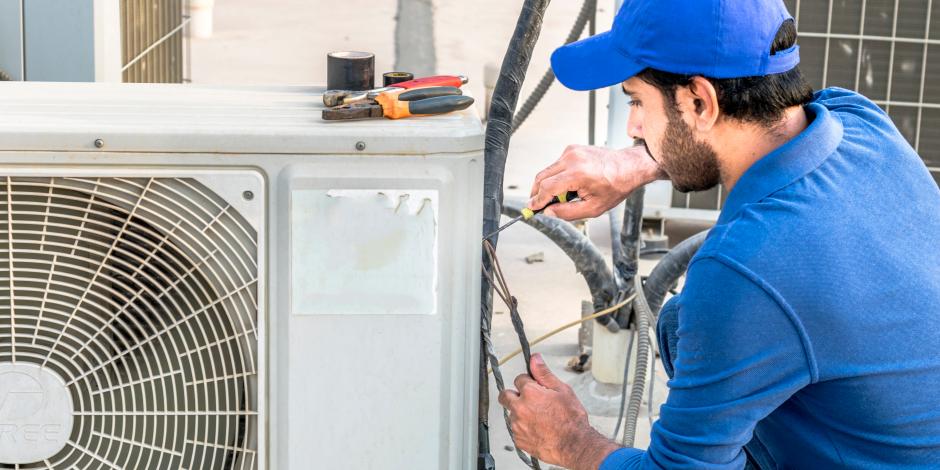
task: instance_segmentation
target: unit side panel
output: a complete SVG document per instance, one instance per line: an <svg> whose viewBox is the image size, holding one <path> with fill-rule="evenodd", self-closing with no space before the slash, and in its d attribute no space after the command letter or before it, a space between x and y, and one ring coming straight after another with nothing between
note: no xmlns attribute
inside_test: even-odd
<svg viewBox="0 0 940 470"><path fill-rule="evenodd" d="M279 200L286 204L276 229L289 246L280 252L279 285L280 316L277 339L282 353L278 399L281 406L278 451L285 468L308 468L312 461L320 468L422 469L470 468L475 417L478 330L479 254L482 156L467 157L318 157L289 167L279 178Z"/></svg>

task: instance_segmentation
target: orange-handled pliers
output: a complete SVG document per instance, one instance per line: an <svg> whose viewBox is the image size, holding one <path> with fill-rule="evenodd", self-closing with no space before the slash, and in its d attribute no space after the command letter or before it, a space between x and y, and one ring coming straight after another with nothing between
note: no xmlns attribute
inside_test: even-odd
<svg viewBox="0 0 940 470"><path fill-rule="evenodd" d="M403 91L409 89L436 87L460 87L468 82L467 77L459 75L440 75L434 76L424 77L397 83L391 86L365 91L327 90L323 95L323 102L325 106L332 107L359 102L366 101L375 97L384 92L397 91Z"/></svg>
<svg viewBox="0 0 940 470"><path fill-rule="evenodd" d="M473 98L462 95L461 89L454 87L432 87L407 90L400 90L387 91L370 98L365 101L324 109L321 116L325 120L346 120L382 118L397 119L413 116L421 116L442 114L467 108L474 102Z"/></svg>

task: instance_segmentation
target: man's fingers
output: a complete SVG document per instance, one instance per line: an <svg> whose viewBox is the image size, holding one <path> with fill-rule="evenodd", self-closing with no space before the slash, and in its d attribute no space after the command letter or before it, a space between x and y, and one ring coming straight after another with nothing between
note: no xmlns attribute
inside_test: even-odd
<svg viewBox="0 0 940 470"><path fill-rule="evenodd" d="M530 197L534 197L537 193L541 182L545 179L553 176L564 171L565 166L560 159L539 172L536 176L530 192Z"/></svg>
<svg viewBox="0 0 940 470"><path fill-rule="evenodd" d="M514 384L516 388L521 395L523 389L526 385L530 385L536 383L531 377L526 374L523 374L516 377Z"/></svg>
<svg viewBox="0 0 940 470"><path fill-rule="evenodd" d="M528 206L531 209L536 210L544 208L555 196L566 193L568 191L575 191L579 189L576 186L569 175L563 174L559 174L545 179L538 185L537 192L529 201Z"/></svg>
<svg viewBox="0 0 940 470"><path fill-rule="evenodd" d="M593 217L593 209L592 204L587 201L576 201L574 202L558 204L548 207L543 213L546 215L559 218L568 221Z"/></svg>
<svg viewBox="0 0 940 470"><path fill-rule="evenodd" d="M511 405L520 398L519 394L516 391L507 389L501 392L498 397L498 402L505 408L510 408Z"/></svg>
<svg viewBox="0 0 940 470"><path fill-rule="evenodd" d="M531 357L530 367L533 377L540 385L553 390L561 390L565 384L553 374L544 361L541 354L536 354Z"/></svg>

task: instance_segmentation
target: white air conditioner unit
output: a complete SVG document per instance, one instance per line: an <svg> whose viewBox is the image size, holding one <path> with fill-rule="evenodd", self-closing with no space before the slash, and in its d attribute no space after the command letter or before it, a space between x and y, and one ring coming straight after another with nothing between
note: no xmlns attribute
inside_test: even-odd
<svg viewBox="0 0 940 470"><path fill-rule="evenodd" d="M322 87L249 88L157 85L11 83L0 85L0 469L471 469L475 464L479 335L480 243L482 211L482 125L472 109L448 115L395 121L325 122L320 119Z"/></svg>

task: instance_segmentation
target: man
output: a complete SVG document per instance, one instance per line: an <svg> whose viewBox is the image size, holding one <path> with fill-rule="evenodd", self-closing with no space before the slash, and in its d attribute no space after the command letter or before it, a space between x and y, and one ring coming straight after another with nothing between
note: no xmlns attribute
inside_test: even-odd
<svg viewBox="0 0 940 470"><path fill-rule="evenodd" d="M730 193L714 228L688 268L685 290L665 307L658 326L664 364L671 375L669 395L652 430L649 450L622 449L589 426L586 413L568 386L558 380L537 355L531 365L535 379L521 375L499 399L509 410L518 446L546 462L578 470L652 468L709 469L743 468L940 468L940 191L922 162L881 109L865 98L847 90L829 89L813 94L798 70L799 54L793 22L780 0L627 0L610 31L558 49L551 59L560 82L579 91L621 83L632 104L627 133L646 144L622 152L575 146L536 177L529 208L542 208L553 195L576 189L584 201L554 206L546 212L567 219L596 216L613 207L636 187L667 176L679 191L705 190L721 182Z"/></svg>

